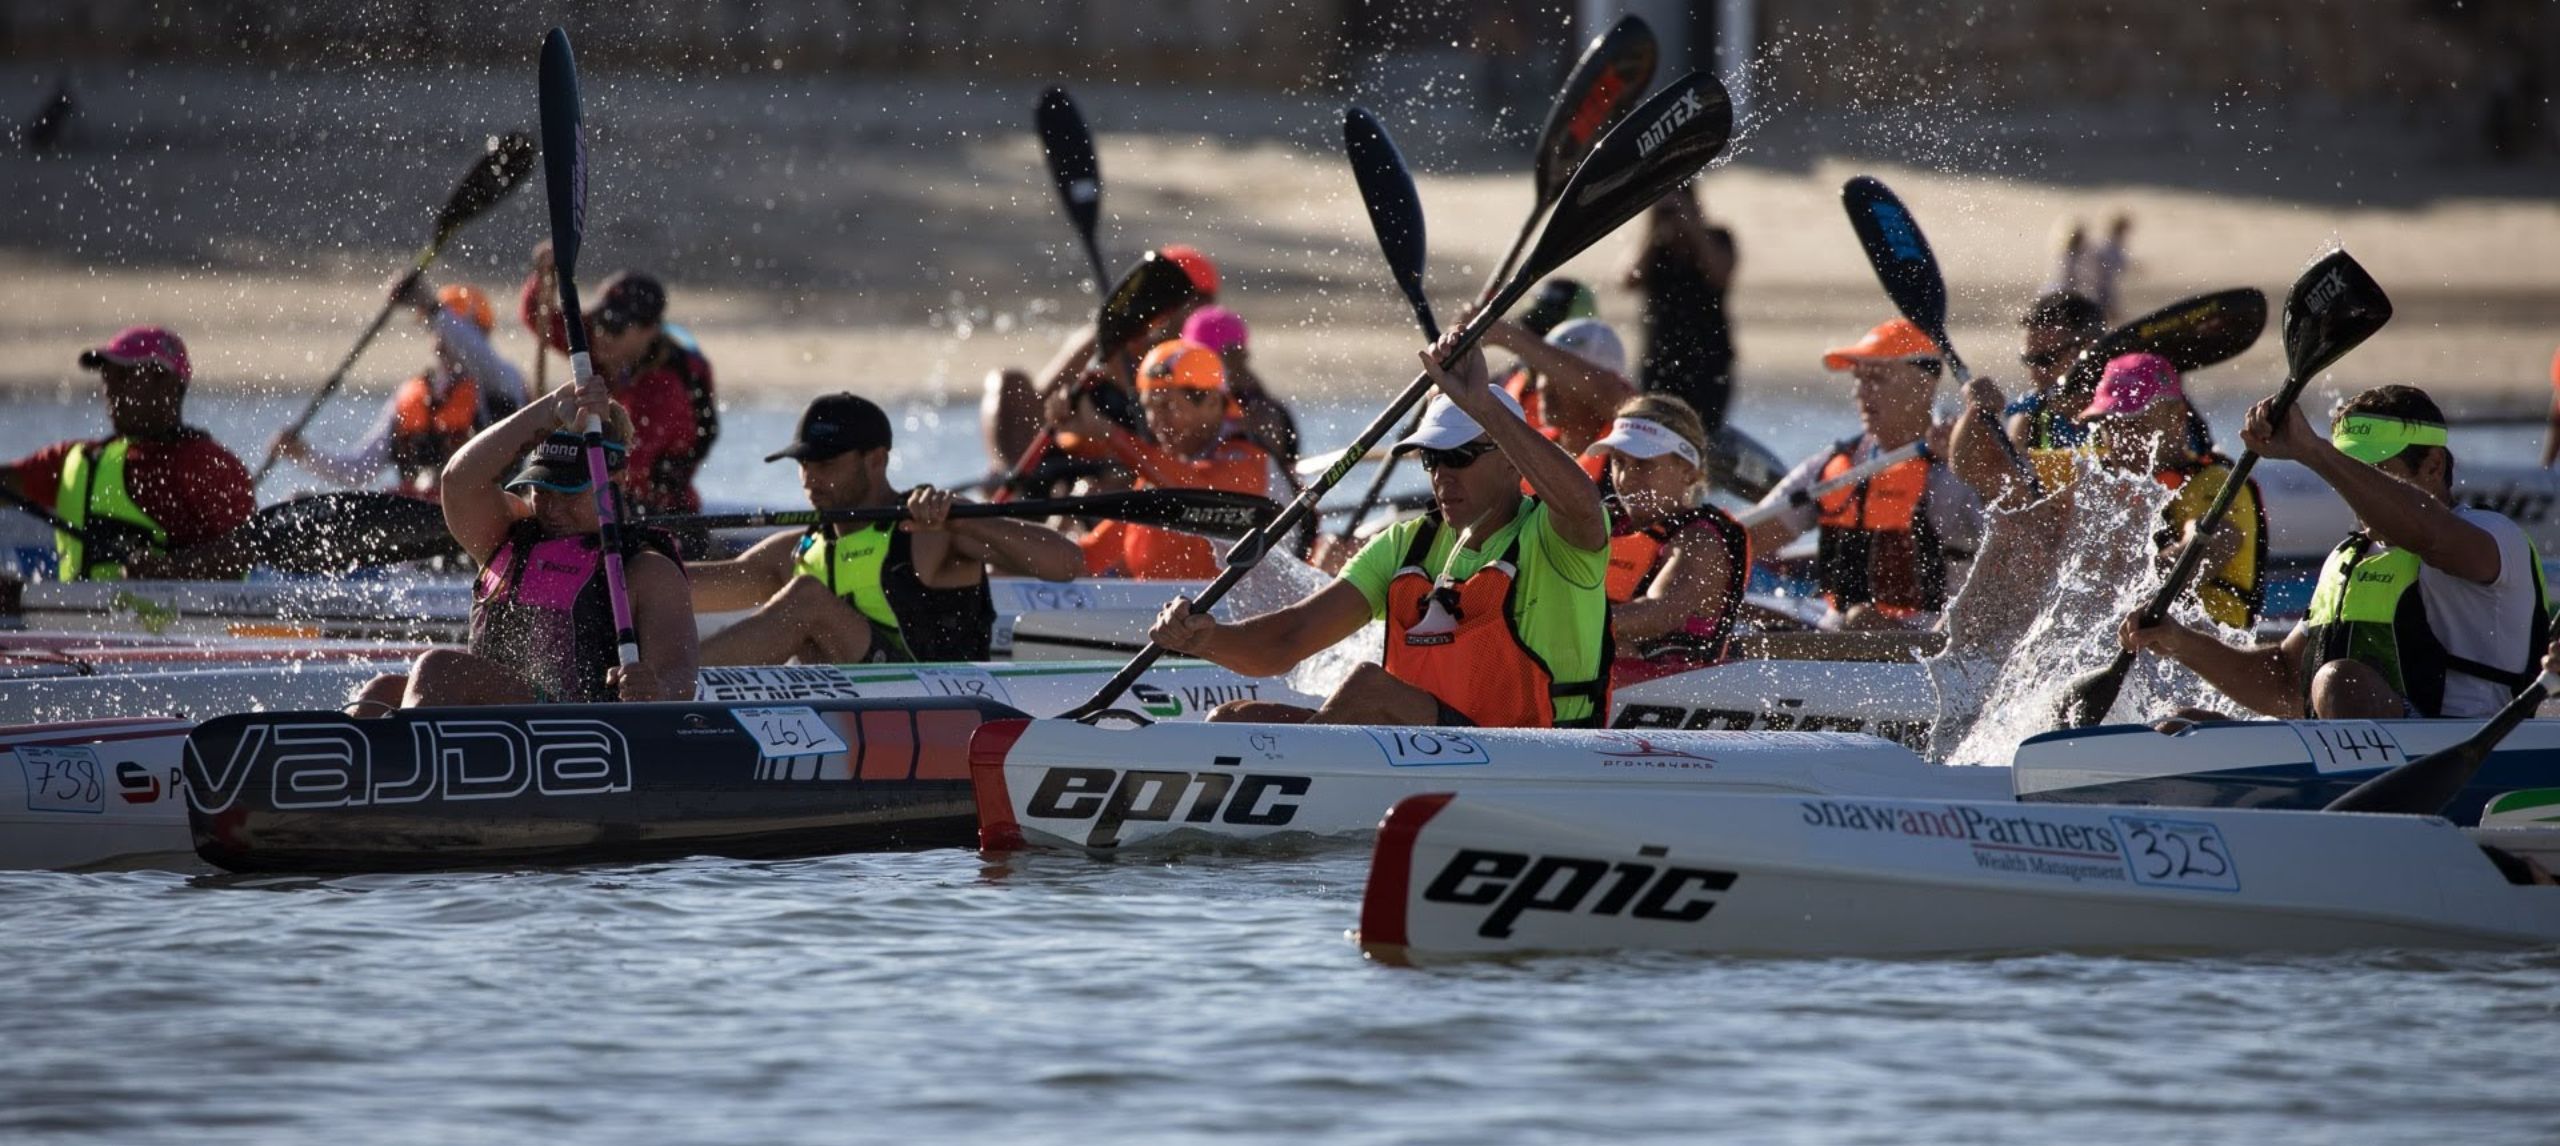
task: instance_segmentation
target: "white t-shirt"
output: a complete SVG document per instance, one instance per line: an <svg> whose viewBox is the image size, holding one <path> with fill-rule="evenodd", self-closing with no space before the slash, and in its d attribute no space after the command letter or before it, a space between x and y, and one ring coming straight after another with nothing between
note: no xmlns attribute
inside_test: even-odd
<svg viewBox="0 0 2560 1146"><path fill-rule="evenodd" d="M2488 583L2473 582L2430 566L2421 566L2419 590L2432 631L2450 654L2504 669L2535 674L2542 650L2527 648L2537 601L2533 553L2523 529L2502 514L2463 505L2453 509L2463 520L2487 532L2498 543L2499 577ZM2484 718L2497 712L2513 695L2504 687L2460 671L2447 673L2441 716L2452 718Z"/></svg>

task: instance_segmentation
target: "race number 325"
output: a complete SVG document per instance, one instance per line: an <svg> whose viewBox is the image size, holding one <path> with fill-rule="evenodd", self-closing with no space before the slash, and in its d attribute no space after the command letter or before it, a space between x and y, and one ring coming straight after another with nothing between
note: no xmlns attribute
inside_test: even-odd
<svg viewBox="0 0 2560 1146"><path fill-rule="evenodd" d="M2109 818L2118 836L2135 882L2153 886L2230 891L2241 889L2236 864L2216 825L2207 822L2115 816Z"/></svg>

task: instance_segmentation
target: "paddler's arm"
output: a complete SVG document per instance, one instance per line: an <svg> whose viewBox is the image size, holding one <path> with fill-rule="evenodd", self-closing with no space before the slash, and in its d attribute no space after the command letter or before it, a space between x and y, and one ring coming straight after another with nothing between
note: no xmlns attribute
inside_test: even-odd
<svg viewBox="0 0 2560 1146"><path fill-rule="evenodd" d="M2268 419L2271 398L2250 409L2241 435L2245 447L2267 457L2299 461L2334 488L2374 538L2387 546L2412 552L2425 564L2478 584L2493 584L2501 573L2500 549L2494 536L2467 521L2427 491L2341 453L2329 440L2313 431L2298 404L2289 409L2281 428Z"/></svg>
<svg viewBox="0 0 2560 1146"><path fill-rule="evenodd" d="M1713 616L1721 611L1731 576L1727 555L1722 547L1711 543L1691 544L1687 534L1671 544L1669 554L1646 594L1610 608L1610 625L1622 649L1630 651L1633 642L1679 631L1692 616Z"/></svg>
<svg viewBox="0 0 2560 1146"><path fill-rule="evenodd" d="M1547 418L1551 425L1568 426L1593 439L1605 434L1615 410L1638 391L1624 376L1591 363L1577 354L1549 343L1507 319L1491 324L1484 343L1510 352L1545 382Z"/></svg>
<svg viewBox="0 0 2560 1146"><path fill-rule="evenodd" d="M697 631L689 603L685 575L673 561L659 553L644 551L633 556L624 570L641 654L633 666L609 669L609 679L622 701L679 701L695 698L699 658Z"/></svg>
<svg viewBox="0 0 2560 1146"><path fill-rule="evenodd" d="M2298 669L2307 644L2305 630L2298 626L2279 644L2236 647L2224 644L2217 636L2171 620L2146 628L2138 627L2139 611L2121 622L2118 637L2123 647L2136 651L2149 650L2183 664L2229 698L2258 713L2280 719L2301 719L2304 690Z"/></svg>
<svg viewBox="0 0 2560 1146"><path fill-rule="evenodd" d="M1150 631L1150 639L1173 653L1196 657L1249 676L1273 676L1294 670L1302 661L1352 635L1369 622L1373 614L1367 597L1349 581L1337 580L1303 600L1270 613L1229 624L1193 610L1187 597L1169 602Z"/></svg>
<svg viewBox="0 0 2560 1146"><path fill-rule="evenodd" d="M508 470L521 455L555 430L565 427L576 408L574 386L563 386L541 397L466 441L443 466L441 506L449 533L468 555L479 561L495 551L512 522L522 514L521 501L501 487Z"/></svg>
<svg viewBox="0 0 2560 1146"><path fill-rule="evenodd" d="M1974 377L1966 392L1967 416L1956 418L1949 446L1949 465L1953 472L1980 495L1986 505L2000 505L2019 483L2017 467L2012 462L2003 430L1996 428L2007 400L1995 382L1987 377Z"/></svg>
<svg viewBox="0 0 2560 1146"><path fill-rule="evenodd" d="M1609 541L1607 511L1596 484L1569 453L1531 427L1495 397L1481 350L1470 350L1453 374L1437 365L1443 347L1436 346L1419 354L1425 372L1458 409L1472 417L1526 480L1531 489L1548 508L1550 524L1559 539L1579 550L1605 550ZM1457 337L1453 330L1443 337L1444 344Z"/></svg>
<svg viewBox="0 0 2560 1146"><path fill-rule="evenodd" d="M915 557L921 580L930 587L949 588L973 584L983 576L983 568L1055 582L1069 581L1085 571L1084 553L1072 538L1038 523L1002 518L949 518L949 510L955 500L951 492L920 485L909 492L907 504L911 520L904 526L915 534Z"/></svg>
<svg viewBox="0 0 2560 1146"><path fill-rule="evenodd" d="M796 552L804 533L787 529L765 537L735 558L697 562L686 566L692 610L703 612L723 612L755 608L785 586L791 579Z"/></svg>

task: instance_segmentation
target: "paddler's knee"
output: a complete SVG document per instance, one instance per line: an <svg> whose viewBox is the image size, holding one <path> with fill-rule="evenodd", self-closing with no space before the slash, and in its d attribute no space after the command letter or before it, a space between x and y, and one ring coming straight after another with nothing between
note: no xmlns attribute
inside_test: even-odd
<svg viewBox="0 0 2560 1146"><path fill-rule="evenodd" d="M2398 719L2412 714L2406 701L2377 670L2362 662L2342 658L2323 663L2313 676L2310 690L2311 716L2322 719Z"/></svg>
<svg viewBox="0 0 2560 1146"><path fill-rule="evenodd" d="M1306 724L1315 714L1313 710L1300 706L1273 701L1251 700L1237 700L1222 704L1211 710L1203 719L1209 722L1223 722L1281 724Z"/></svg>
<svg viewBox="0 0 2560 1146"><path fill-rule="evenodd" d="M408 680L407 674L382 674L374 677L352 693L342 709L347 715L358 718L380 718L398 710L406 691Z"/></svg>

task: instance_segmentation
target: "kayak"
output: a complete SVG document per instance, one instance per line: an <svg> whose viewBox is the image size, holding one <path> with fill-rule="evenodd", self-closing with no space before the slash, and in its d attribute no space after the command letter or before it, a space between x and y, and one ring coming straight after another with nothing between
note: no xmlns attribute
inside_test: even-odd
<svg viewBox="0 0 2560 1146"><path fill-rule="evenodd" d="M2520 948L2560 943L2560 887L2517 885L2466 831L2431 817L2281 811L1743 794L1705 789L1644 792L1588 786L1569 791L1441 790L1398 802L1379 830L1362 905L1358 943L1389 963L1496 954L1644 949L1779 956L1928 956L2060 951L2193 953L2320 952L2367 948Z"/></svg>
<svg viewBox="0 0 2560 1146"><path fill-rule="evenodd" d="M185 833L180 762L190 721L171 719L90 721L33 728L0 728L0 869L63 867L164 867L192 865L194 858Z"/></svg>
<svg viewBox="0 0 2560 1146"><path fill-rule="evenodd" d="M2045 733L2022 741L2013 757L2014 794L2019 801L2035 803L2095 803L2317 810L2384 770L2457 744L2481 726L2474 720L2411 719L2380 721L2257 721L2207 723L2167 736L2137 724ZM2479 825L2490 803L2509 793L2560 788L2560 721L2528 720L2501 741L2460 795L2440 813L2458 826ZM2509 800L2509 820L2521 820L2531 805Z"/></svg>
<svg viewBox="0 0 2560 1146"><path fill-rule="evenodd" d="M984 850L1061 847L1100 853L1137 845L1365 836L1393 802L1418 791L1599 788L1653 792L1706 788L1727 791L2006 797L2006 770L1928 764L1897 743L1853 734L1417 728L1293 725L1205 724L1119 729L1052 719L996 723L980 731L969 751Z"/></svg>

